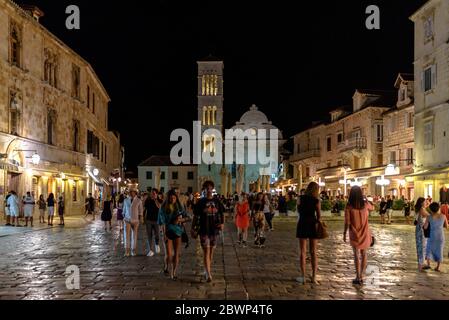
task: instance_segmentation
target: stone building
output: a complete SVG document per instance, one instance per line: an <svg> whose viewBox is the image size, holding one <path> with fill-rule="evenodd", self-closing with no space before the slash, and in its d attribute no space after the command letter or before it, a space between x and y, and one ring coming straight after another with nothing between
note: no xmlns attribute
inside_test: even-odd
<svg viewBox="0 0 449 320"><path fill-rule="evenodd" d="M415 26L415 32L414 75L416 80L415 85L415 142L416 156L415 173L409 177L414 180L415 196L430 196L438 201L439 197L438 190L444 185L449 186L449 128L448 124L449 114L449 70L448 66L449 56L449 1L429 0L410 17Z"/></svg>
<svg viewBox="0 0 449 320"><path fill-rule="evenodd" d="M46 197L51 192L64 197L68 214L83 213L86 194L91 193L100 198L112 191L112 176L117 178L122 174L123 154L119 134L108 130L108 105L110 98L91 65L40 24L39 19L44 13L34 6L20 7L10 0L0 0L0 200L3 204L4 195L10 190L15 190L21 196L27 191L32 191L36 197L42 194Z"/></svg>
<svg viewBox="0 0 449 320"><path fill-rule="evenodd" d="M385 167L383 157L383 113L389 109L392 104L393 92L384 91L364 90L357 89L353 97L353 106L340 107L330 112L330 120L315 124L308 129L297 134L293 137L294 143L294 149L289 161L294 167L294 173L292 179L280 181L276 185L284 192L291 190L298 190L305 187L308 182L315 181L320 183L323 191L327 191L332 196L345 195L353 184L360 185L366 194L380 194L379 186L376 185L376 180L384 174Z"/></svg>
<svg viewBox="0 0 449 320"><path fill-rule="evenodd" d="M388 192L398 197L403 196L409 199L414 199L414 185L412 179L406 180L406 176L413 173L414 167L414 74L410 74L400 73L397 78L395 84L398 93L397 102L395 106L383 114L383 121L384 125L383 134L383 143L384 165L395 166L395 172L387 177L390 182L387 188Z"/></svg>
<svg viewBox="0 0 449 320"><path fill-rule="evenodd" d="M192 193L197 191L197 165L173 165L169 156L151 156L140 164L138 167L138 188L142 191L147 191L151 188L155 188L162 192L166 192L172 189L178 189L182 194L187 192Z"/></svg>

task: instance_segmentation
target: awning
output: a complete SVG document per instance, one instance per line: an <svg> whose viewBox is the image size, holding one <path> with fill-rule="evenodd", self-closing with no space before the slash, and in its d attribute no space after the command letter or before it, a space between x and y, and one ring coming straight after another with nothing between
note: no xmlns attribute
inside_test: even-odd
<svg viewBox="0 0 449 320"><path fill-rule="evenodd" d="M103 178L101 179L103 183L109 186L111 185L110 182L109 182L105 179Z"/></svg>
<svg viewBox="0 0 449 320"><path fill-rule="evenodd" d="M410 174L404 176L406 177L414 177L432 175L449 173L449 167L445 167L443 168L431 168L427 169L417 172Z"/></svg>

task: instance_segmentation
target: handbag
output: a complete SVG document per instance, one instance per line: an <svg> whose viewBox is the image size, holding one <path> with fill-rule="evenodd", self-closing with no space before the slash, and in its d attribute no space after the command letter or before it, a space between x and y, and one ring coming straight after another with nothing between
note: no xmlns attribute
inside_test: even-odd
<svg viewBox="0 0 449 320"><path fill-rule="evenodd" d="M324 239L328 237L327 224L326 226L325 222L318 221L316 224L316 229L317 239Z"/></svg>
<svg viewBox="0 0 449 320"><path fill-rule="evenodd" d="M196 214L193 218L191 230L191 236L193 239L197 239L199 234L200 224L199 218Z"/></svg>

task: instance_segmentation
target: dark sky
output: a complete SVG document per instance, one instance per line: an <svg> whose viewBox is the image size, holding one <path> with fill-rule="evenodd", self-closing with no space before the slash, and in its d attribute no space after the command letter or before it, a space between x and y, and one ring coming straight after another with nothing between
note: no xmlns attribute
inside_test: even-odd
<svg viewBox="0 0 449 320"><path fill-rule="evenodd" d="M109 128L120 131L126 154L126 166L130 169L152 154L168 154L170 150L169 135L174 128L185 128L191 131L192 121L197 117L197 100L196 61L211 54L223 59L225 64L224 110L226 127L231 127L254 102L288 137L298 132L313 120L323 119L331 108L352 103L354 88L392 89L397 72L413 72L413 23L407 18L426 0L402 0L366 1L362 0L330 1L208 1L185 1L179 2L159 0L139 1L30 0L25 3L38 5L47 15L40 22L92 64L112 99L109 115ZM79 5L81 12L81 30L65 30L65 7L71 4ZM371 4L379 5L381 13L381 30L370 31L365 28L365 8Z"/></svg>

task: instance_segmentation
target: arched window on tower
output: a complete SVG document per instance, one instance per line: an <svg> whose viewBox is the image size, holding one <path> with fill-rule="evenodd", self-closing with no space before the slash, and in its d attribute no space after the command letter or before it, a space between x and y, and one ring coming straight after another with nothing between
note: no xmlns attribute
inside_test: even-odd
<svg viewBox="0 0 449 320"><path fill-rule="evenodd" d="M204 96L206 92L206 75L203 75L202 78L202 95Z"/></svg>
<svg viewBox="0 0 449 320"><path fill-rule="evenodd" d="M213 106L212 109L212 125L216 125L217 123L217 110L216 106Z"/></svg>
<svg viewBox="0 0 449 320"><path fill-rule="evenodd" d="M206 125L207 123L206 118L207 120L207 107L205 106L203 106L202 117L202 125Z"/></svg>
<svg viewBox="0 0 449 320"><path fill-rule="evenodd" d="M205 75L206 79L206 95L210 95L210 82L209 80L210 76L209 75Z"/></svg>
<svg viewBox="0 0 449 320"><path fill-rule="evenodd" d="M218 75L214 75L214 95L217 96L218 94Z"/></svg>
<svg viewBox="0 0 449 320"><path fill-rule="evenodd" d="M207 107L207 125L210 126L212 125L212 107Z"/></svg>

